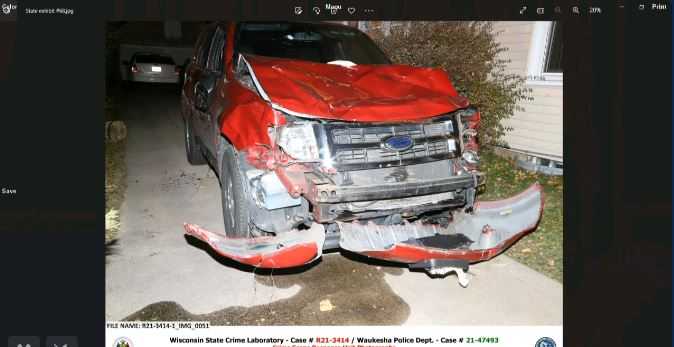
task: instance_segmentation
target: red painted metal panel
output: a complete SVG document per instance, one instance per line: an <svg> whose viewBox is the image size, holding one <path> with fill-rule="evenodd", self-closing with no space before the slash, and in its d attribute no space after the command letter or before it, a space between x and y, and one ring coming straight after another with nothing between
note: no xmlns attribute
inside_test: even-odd
<svg viewBox="0 0 674 347"><path fill-rule="evenodd" d="M357 65L350 67L296 60L255 56L246 57L263 89L273 103L291 111L322 118L350 121L371 121L375 122L406 121L414 121L435 116L468 106L468 100L458 94L445 72L439 69L414 67L402 65Z"/></svg>
<svg viewBox="0 0 674 347"><path fill-rule="evenodd" d="M211 232L193 224L185 224L184 227L186 234L190 235L208 244L214 251L223 256L229 258L238 262L260 268L286 268L300 266L309 263L320 256L319 249L319 245L314 241L308 238L305 242L298 241L293 244L284 245L285 240L281 241L276 237L261 237L246 239L241 239L229 238L223 235Z"/></svg>

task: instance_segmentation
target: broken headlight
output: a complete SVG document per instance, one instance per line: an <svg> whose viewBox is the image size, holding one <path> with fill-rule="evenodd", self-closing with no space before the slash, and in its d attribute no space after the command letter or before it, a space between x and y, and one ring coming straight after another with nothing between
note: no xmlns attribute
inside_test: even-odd
<svg viewBox="0 0 674 347"><path fill-rule="evenodd" d="M294 123L280 127L279 134L278 145L290 156L295 159L303 161L319 161L319 151L312 123Z"/></svg>
<svg viewBox="0 0 674 347"><path fill-rule="evenodd" d="M475 164L479 163L480 158L478 154L474 151L470 150L466 150L462 155L462 158L467 162L470 164Z"/></svg>
<svg viewBox="0 0 674 347"><path fill-rule="evenodd" d="M479 161L479 157L476 156L479 149L477 138L477 133L480 120L480 112L473 106L457 111L457 115L462 125L460 131L464 152L473 152L464 154L464 159L473 165Z"/></svg>

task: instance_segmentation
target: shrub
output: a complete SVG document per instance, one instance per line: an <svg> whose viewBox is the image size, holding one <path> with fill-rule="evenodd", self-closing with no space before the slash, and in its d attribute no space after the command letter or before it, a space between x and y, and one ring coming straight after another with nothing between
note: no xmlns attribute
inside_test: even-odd
<svg viewBox="0 0 674 347"><path fill-rule="evenodd" d="M529 99L530 89L525 87L525 78L519 75L506 73L505 68L508 61L501 58L499 54L507 49L499 45L491 23L487 22L398 22L391 26L390 32L386 36L380 29L368 32L379 45L395 63L417 66L436 67L444 69L449 75L456 89L470 100L472 104L479 108L482 118L478 140L484 144L503 144L501 138L510 128L503 125L502 121L511 117L516 109L520 109L517 101Z"/></svg>

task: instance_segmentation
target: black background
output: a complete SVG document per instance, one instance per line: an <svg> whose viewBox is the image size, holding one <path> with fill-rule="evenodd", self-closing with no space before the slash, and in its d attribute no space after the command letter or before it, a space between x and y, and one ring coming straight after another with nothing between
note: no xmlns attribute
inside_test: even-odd
<svg viewBox="0 0 674 347"><path fill-rule="evenodd" d="M19 10L29 7L72 7L75 16L20 16L16 22L0 22L0 185L15 187L20 193L11 199L0 195L0 310L4 318L0 328L0 346L9 335L79 335L81 346L102 346L104 339L105 262L104 255L104 145L103 137L104 63L104 24L106 20L150 20L170 17L186 20L225 19L293 19L292 8L299 4L307 7L316 1L158 1L85 2L63 1L19 1ZM564 187L564 338L567 346L671 345L671 75L671 16L639 13L634 2L619 10L614 3L604 3L602 16L569 16L569 2L559 1L564 10ZM356 6L376 8L372 17L335 19L457 19L516 20L523 2L531 7L554 4L546 1L358 1Z"/></svg>

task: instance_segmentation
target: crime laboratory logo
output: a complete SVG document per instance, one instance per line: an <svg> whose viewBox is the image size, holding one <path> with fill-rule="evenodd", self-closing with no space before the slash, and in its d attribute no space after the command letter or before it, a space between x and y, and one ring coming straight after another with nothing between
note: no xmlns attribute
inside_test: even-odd
<svg viewBox="0 0 674 347"><path fill-rule="evenodd" d="M121 337L114 341L113 347L133 347L131 340L125 337Z"/></svg>
<svg viewBox="0 0 674 347"><path fill-rule="evenodd" d="M542 337L544 338L541 338L536 342L535 347L556 347L556 345L555 341L551 338L547 337Z"/></svg>

